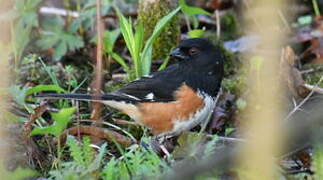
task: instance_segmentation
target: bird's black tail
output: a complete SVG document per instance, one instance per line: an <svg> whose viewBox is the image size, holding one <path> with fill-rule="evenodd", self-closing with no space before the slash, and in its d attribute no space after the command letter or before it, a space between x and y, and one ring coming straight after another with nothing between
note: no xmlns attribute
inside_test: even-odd
<svg viewBox="0 0 323 180"><path fill-rule="evenodd" d="M83 101L94 101L99 102L113 100L111 101L116 101L133 102L133 103L137 100L133 99L129 98L130 97L114 94L90 94L72 93L63 94L55 93L42 93L44 94L35 95L35 97L45 99L73 99Z"/></svg>

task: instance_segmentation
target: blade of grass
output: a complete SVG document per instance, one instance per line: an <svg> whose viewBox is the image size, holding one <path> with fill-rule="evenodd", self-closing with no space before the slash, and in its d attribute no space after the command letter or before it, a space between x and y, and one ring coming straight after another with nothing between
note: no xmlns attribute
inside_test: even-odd
<svg viewBox="0 0 323 180"><path fill-rule="evenodd" d="M152 45L159 35L165 26L178 12L178 11L182 8L178 7L167 15L160 19L156 25L152 34L148 40L147 40L143 51L141 55L143 71L143 75L148 75L150 72L151 62L151 58L146 58L148 57L146 56L151 57L152 47Z"/></svg>
<svg viewBox="0 0 323 180"><path fill-rule="evenodd" d="M135 73L136 77L140 77L142 73L141 70L140 62L139 57L139 52L136 51L136 46L134 34L132 28L132 24L131 19L127 20L125 17L116 6L114 8L117 14L119 21L120 25L120 29L124 39L127 47L132 57L133 62L135 66Z"/></svg>

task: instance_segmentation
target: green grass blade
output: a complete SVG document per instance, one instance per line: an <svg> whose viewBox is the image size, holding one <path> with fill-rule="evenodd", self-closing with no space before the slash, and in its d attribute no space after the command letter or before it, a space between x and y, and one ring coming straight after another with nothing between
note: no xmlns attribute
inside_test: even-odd
<svg viewBox="0 0 323 180"><path fill-rule="evenodd" d="M178 7L167 15L160 19L156 25L152 34L148 40L147 40L143 51L141 55L141 57L143 65L143 75L148 75L150 72L151 62L151 51L153 42L155 41L160 34L162 30L165 26L178 12L178 11L182 8ZM149 56L150 58L148 58Z"/></svg>
<svg viewBox="0 0 323 180"><path fill-rule="evenodd" d="M37 86L30 88L26 91L26 96L30 95L31 94L40 92L45 91L53 91L63 93L61 92L66 92L66 91L57 85L37 85Z"/></svg>
<svg viewBox="0 0 323 180"><path fill-rule="evenodd" d="M136 77L140 77L141 73L141 68L138 66L140 62L139 57L139 52L136 51L136 49L135 44L136 46L134 34L132 28L132 24L131 20L127 20L117 7L115 7L115 10L117 14L119 21L120 25L120 29L124 39L126 43L126 45L132 57L133 62L135 66L135 71Z"/></svg>
<svg viewBox="0 0 323 180"><path fill-rule="evenodd" d="M128 66L123 58L117 54L113 52L108 53L112 56L111 57L121 65L125 71L125 72L129 73L130 71L130 70L129 66Z"/></svg>

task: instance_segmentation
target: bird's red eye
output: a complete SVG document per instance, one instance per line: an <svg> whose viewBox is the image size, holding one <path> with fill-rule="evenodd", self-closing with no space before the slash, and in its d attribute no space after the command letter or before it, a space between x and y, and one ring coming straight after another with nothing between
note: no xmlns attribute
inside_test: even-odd
<svg viewBox="0 0 323 180"><path fill-rule="evenodd" d="M197 54L199 51L197 48L193 47L191 48L190 48L188 53L189 53L190 56Z"/></svg>

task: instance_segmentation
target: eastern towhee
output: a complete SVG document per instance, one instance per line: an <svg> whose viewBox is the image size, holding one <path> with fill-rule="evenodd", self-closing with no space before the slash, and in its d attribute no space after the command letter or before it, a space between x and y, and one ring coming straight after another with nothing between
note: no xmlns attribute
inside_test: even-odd
<svg viewBox="0 0 323 180"><path fill-rule="evenodd" d="M117 91L106 94L99 95L81 94L59 94L51 93L37 95L40 97L49 99L54 98L73 99L100 102L125 113L135 120L151 129L154 135L162 136L177 135L182 132L190 129L211 117L215 104L215 100L221 85L223 74L223 57L221 52L209 40L198 38L182 40L178 47L170 53L171 57L178 59L178 63L169 66L162 71L156 72L129 83Z"/></svg>

